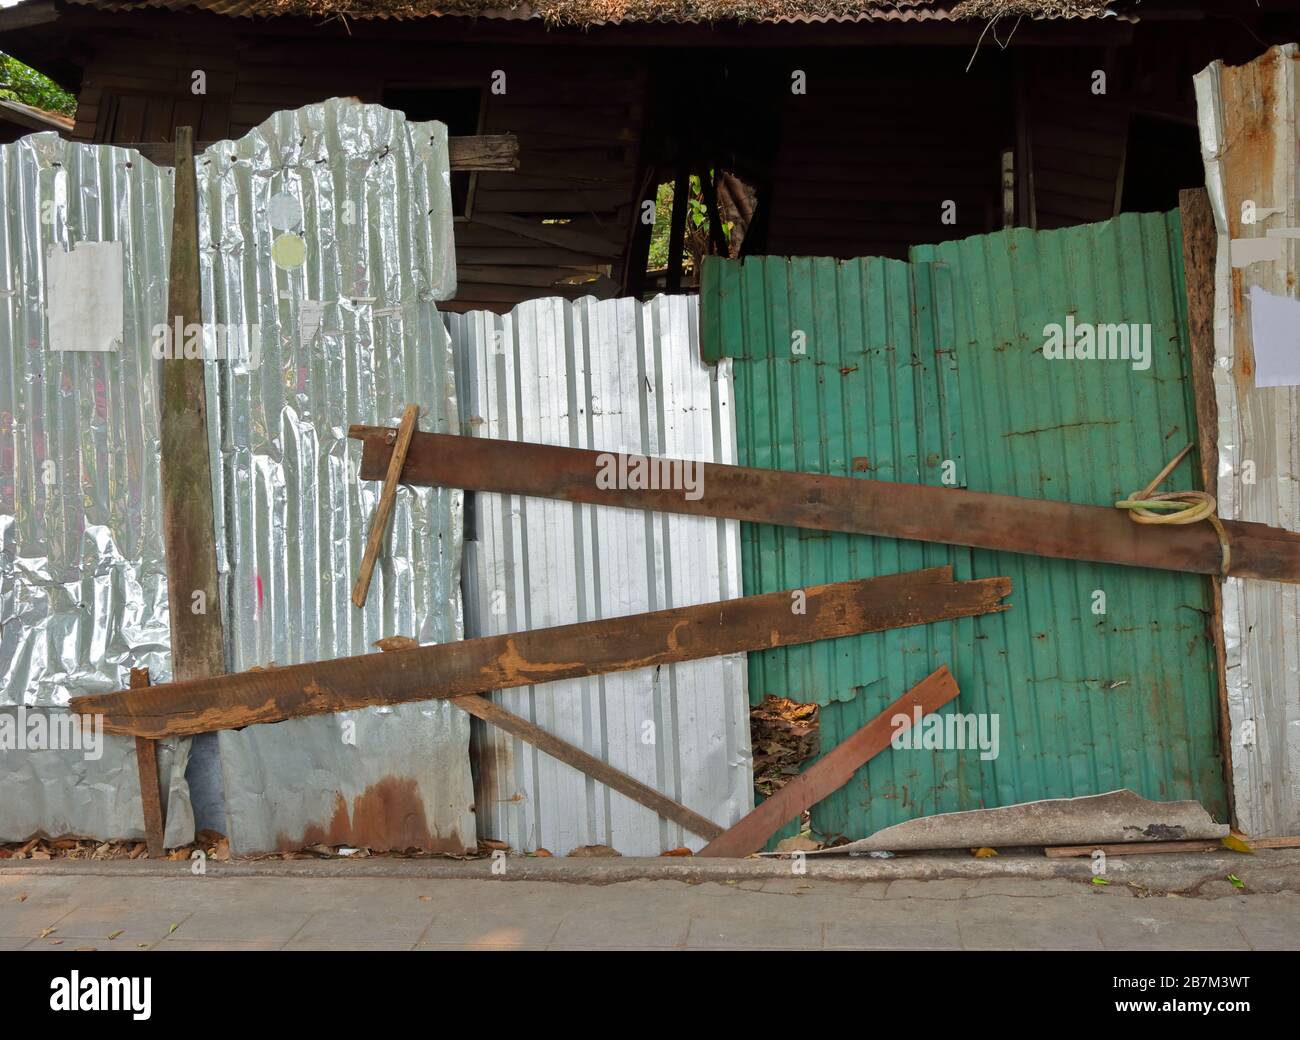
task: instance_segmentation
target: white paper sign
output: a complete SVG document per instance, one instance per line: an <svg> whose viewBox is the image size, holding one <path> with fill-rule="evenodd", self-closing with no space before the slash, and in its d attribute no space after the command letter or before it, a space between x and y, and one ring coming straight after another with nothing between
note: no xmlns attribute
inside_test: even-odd
<svg viewBox="0 0 1300 1040"><path fill-rule="evenodd" d="M53 351L82 351L101 352L118 350L124 336L124 311L123 288L124 253L122 242L84 242L75 244L71 253L56 245L49 246L46 257L46 294L49 349Z"/></svg>
<svg viewBox="0 0 1300 1040"><path fill-rule="evenodd" d="M1300 385L1300 300L1274 294L1257 285L1250 288L1251 321L1255 371L1255 384L1257 388Z"/></svg>

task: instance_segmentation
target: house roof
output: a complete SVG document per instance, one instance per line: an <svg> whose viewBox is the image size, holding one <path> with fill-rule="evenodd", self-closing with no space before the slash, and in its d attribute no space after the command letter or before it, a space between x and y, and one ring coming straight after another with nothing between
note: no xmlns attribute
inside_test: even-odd
<svg viewBox="0 0 1300 1040"><path fill-rule="evenodd" d="M1072 19L1106 17L1114 0L68 0L71 4L109 12L141 10L198 11L234 17L302 16L324 18L403 20L431 17L468 17L515 21L536 20L551 24L584 27L613 24L654 23L677 24L732 22L759 24L880 21L946 21L995 18L999 16Z"/></svg>
<svg viewBox="0 0 1300 1040"><path fill-rule="evenodd" d="M70 133L74 127L74 120L70 117L6 98L0 98L0 122L12 123L33 131L53 131L65 134Z"/></svg>

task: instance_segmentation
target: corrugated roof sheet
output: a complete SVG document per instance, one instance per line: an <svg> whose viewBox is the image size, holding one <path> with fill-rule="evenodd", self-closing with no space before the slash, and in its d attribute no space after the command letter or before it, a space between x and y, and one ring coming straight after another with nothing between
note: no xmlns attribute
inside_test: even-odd
<svg viewBox="0 0 1300 1040"><path fill-rule="evenodd" d="M990 4L1007 17L1086 19L1113 16L1107 7L1116 0L975 0L888 0L536 0L532 3L495 0L381 0L377 3L360 0L69 0L74 4L109 11L147 10L202 11L233 17L274 17L281 16L342 17L352 20L404 20L435 17L468 17L492 20L541 21L554 25L593 26L661 23L705 25L717 22L780 24L824 24L866 22L916 22L990 18Z"/></svg>
<svg viewBox="0 0 1300 1040"><path fill-rule="evenodd" d="M1292 238L1281 239L1279 257L1234 270L1230 263L1226 238L1261 238L1279 229L1300 227L1296 143L1300 117L1300 47L1274 48L1246 66L1228 67L1217 61L1195 77L1206 179L1220 240L1216 274L1215 362L1213 373L1219 422L1218 499L1222 516L1300 530L1300 391L1295 387L1255 388L1250 290L1255 285L1278 297L1296 298L1300 269L1300 244ZM1300 833L1300 586L1229 578L1223 588L1226 664L1236 814L1241 828L1253 835L1280 836ZM1278 210L1250 225L1241 223L1243 201ZM1248 478L1244 465L1249 460L1255 468Z"/></svg>
<svg viewBox="0 0 1300 1040"><path fill-rule="evenodd" d="M1195 434L1186 346L1178 217L1152 214L1054 232L1013 231L913 250L914 263L760 259L707 265L702 298L705 349L735 354L738 448L743 463L926 482L948 452L959 456L959 480L975 490L1106 505L1142 486ZM860 837L914 816L1131 787L1151 799L1196 798L1221 820L1226 812L1212 646L1204 621L1211 610L1209 584L1196 576L975 551L951 556L959 576L1011 576L1010 612L868 638L835 661L781 671L774 653L751 654L751 691L820 700L823 750L848 737L939 661L949 664L963 692L951 710L999 717L1000 757L984 761L976 750L880 755L812 812L820 832ZM760 529L743 540L746 593L946 561L914 545L865 538L855 555L851 540ZM1073 314L1079 322L1151 323L1154 361L1143 373L1122 362L1050 362L1041 355L1044 326ZM925 367L944 359L956 368L957 391L941 402ZM807 359L790 360L790 328L809 330ZM883 640L879 667L867 668L871 639ZM1093 591L1106 592L1107 614L1092 614ZM1190 462L1184 462L1171 481L1189 487ZM898 369L907 362L919 367L916 381Z"/></svg>
<svg viewBox="0 0 1300 1040"><path fill-rule="evenodd" d="M710 368L699 359L696 297L660 297L650 302L543 299L522 304L504 316L480 311L446 317L457 346L464 432L470 435L734 464L735 441L729 364ZM487 635L559 625L740 596L738 525L733 521L588 506L548 500L482 494L473 496L465 573L467 635ZM737 821L753 804L744 654L498 692L499 703L724 826ZM524 850L545 848L558 856L593 843L611 846L624 855L653 855L682 846L700 848L705 841L530 746L490 727L476 726L479 833Z"/></svg>

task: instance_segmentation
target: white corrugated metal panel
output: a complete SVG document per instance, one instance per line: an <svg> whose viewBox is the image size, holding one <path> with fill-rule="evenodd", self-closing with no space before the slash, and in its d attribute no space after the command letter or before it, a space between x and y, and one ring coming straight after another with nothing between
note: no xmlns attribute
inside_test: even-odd
<svg viewBox="0 0 1300 1040"><path fill-rule="evenodd" d="M1220 237L1216 269L1215 389L1219 418L1219 499L1221 516L1300 530L1300 391L1295 387L1256 387L1250 294L1253 286L1282 297L1296 298L1300 248L1300 230L1300 174L1297 168L1297 130L1300 125L1300 57L1295 44L1274 48L1246 66L1228 67L1217 61L1195 77L1206 179ZM1224 616L1235 807L1240 826L1254 836L1300 834L1300 586L1228 578L1224 585ZM1231 239L1272 239L1276 258L1233 269ZM1243 224L1243 202L1253 202L1259 219Z"/></svg>
<svg viewBox="0 0 1300 1040"><path fill-rule="evenodd" d="M698 356L698 298L678 296L649 302L543 299L522 304L505 316L482 312L446 316L456 347L463 427L470 435L734 464L735 436L729 361L710 369ZM465 570L467 634L484 635L559 625L741 596L738 524L734 522L479 493L473 498ZM744 654L500 692L499 703L724 826L737 821L753 804ZM683 845L698 849L703 840L512 737L476 725L479 832L522 850L546 849L559 856L586 845L608 845L625 855L654 855Z"/></svg>
<svg viewBox="0 0 1300 1040"><path fill-rule="evenodd" d="M271 117L237 142L216 142L198 158L201 275L206 322L219 326L256 325L260 358L214 362L207 371L220 558L223 562L223 607L230 667L234 672L374 652L374 640L400 634L426 643L459 640L462 630L459 584L463 494L458 490L401 486L365 609L354 608L350 596L381 484L357 480L360 446L346 437L349 423L396 423L406 402L421 405L420 429L452 433L458 428L450 341L433 302L455 289L446 128L438 123L408 124L401 113L340 98ZM461 852L475 845L468 716L445 700L301 719L218 734L227 834L237 853L259 852L315 842Z"/></svg>

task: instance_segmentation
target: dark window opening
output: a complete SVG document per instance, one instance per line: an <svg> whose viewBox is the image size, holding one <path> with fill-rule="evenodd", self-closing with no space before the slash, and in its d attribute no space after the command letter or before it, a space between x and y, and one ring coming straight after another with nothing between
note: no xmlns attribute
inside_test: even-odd
<svg viewBox="0 0 1300 1040"><path fill-rule="evenodd" d="M402 111L409 121L439 120L447 126L449 136L475 136L481 131L482 88L472 87L411 88L403 87L386 89L383 93L383 104L389 108ZM453 214L458 217L467 217L470 213L474 181L474 174L467 172L452 172L451 177L451 190Z"/></svg>
<svg viewBox="0 0 1300 1040"><path fill-rule="evenodd" d="M1135 114L1130 121L1120 208L1126 212L1162 212L1179 207L1179 189L1198 187L1204 184L1204 169L1197 128L1165 119Z"/></svg>

